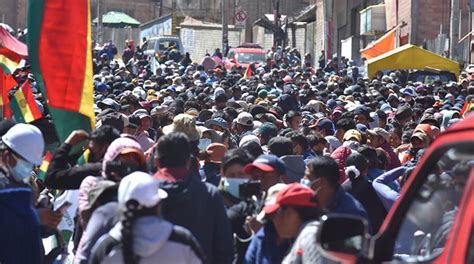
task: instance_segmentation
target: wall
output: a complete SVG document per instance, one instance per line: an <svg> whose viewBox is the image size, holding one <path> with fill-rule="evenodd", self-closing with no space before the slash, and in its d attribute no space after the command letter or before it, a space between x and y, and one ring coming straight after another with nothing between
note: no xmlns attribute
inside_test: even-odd
<svg viewBox="0 0 474 264"><path fill-rule="evenodd" d="M219 47L222 51L222 27L201 27L197 26L185 25L181 24L180 34L182 42L186 52L189 52L193 61L200 61L208 51L211 55L215 49ZM239 45L244 39L245 31L237 30L233 29L233 27L229 27L229 31L228 38L230 47L235 47Z"/></svg>

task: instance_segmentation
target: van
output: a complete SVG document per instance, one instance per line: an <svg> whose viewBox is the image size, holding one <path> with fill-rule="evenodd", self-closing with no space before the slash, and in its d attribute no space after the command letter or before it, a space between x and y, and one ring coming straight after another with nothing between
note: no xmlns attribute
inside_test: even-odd
<svg viewBox="0 0 474 264"><path fill-rule="evenodd" d="M174 45L178 48L180 54L184 54L184 48L180 39L178 36L173 36L169 35L171 36L164 36L152 37L148 39L146 44L144 48L144 55L149 59L155 56L155 57L159 58L161 54L162 54L170 47Z"/></svg>

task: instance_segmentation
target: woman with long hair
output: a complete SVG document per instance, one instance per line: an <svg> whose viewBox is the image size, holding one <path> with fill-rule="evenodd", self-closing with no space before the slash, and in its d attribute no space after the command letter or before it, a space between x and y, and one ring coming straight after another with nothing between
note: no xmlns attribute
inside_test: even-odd
<svg viewBox="0 0 474 264"><path fill-rule="evenodd" d="M206 258L196 239L187 229L174 225L160 217L160 200L167 198L167 193L158 187L160 183L149 174L142 172L134 172L121 180L118 191L118 201L121 220L111 229L109 233L100 238L93 249L89 263L123 263L127 264L150 263L206 263Z"/></svg>

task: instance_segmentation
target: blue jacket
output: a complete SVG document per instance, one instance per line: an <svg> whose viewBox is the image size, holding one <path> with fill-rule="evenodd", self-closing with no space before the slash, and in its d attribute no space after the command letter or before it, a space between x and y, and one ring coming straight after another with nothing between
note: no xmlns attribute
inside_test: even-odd
<svg viewBox="0 0 474 264"><path fill-rule="evenodd" d="M266 223L255 235L252 240L247 250L245 257L244 264L266 264L281 263L290 248L289 242L285 242L285 243L279 246L276 243L276 231L272 223Z"/></svg>
<svg viewBox="0 0 474 264"><path fill-rule="evenodd" d="M41 241L39 220L35 210L32 206L31 187L8 187L6 188L0 188L0 263L5 264L13 263L18 264L24 263L29 264L41 263L43 254Z"/></svg>
<svg viewBox="0 0 474 264"><path fill-rule="evenodd" d="M366 211L361 203L350 194L345 191L340 185L336 191L334 196L325 208L331 213L346 214L360 216L368 220L368 216Z"/></svg>

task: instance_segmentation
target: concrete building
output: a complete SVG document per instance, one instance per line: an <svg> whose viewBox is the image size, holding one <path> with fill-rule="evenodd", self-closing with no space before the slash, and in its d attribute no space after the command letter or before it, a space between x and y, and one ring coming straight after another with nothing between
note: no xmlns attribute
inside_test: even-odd
<svg viewBox="0 0 474 264"><path fill-rule="evenodd" d="M4 23L9 25L15 30L19 28L25 28L27 21L27 0L0 0L0 23Z"/></svg>

